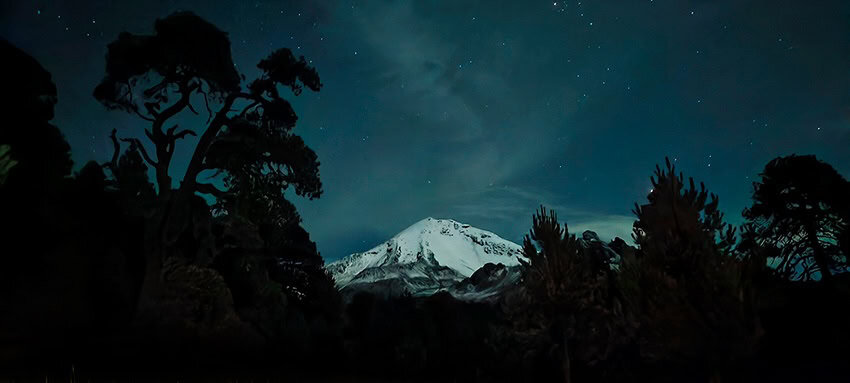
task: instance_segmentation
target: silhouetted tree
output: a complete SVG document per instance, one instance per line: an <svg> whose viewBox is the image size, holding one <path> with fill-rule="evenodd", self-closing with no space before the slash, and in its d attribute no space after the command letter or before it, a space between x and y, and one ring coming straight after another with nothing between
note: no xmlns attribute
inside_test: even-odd
<svg viewBox="0 0 850 383"><path fill-rule="evenodd" d="M848 227L850 223L850 184L829 165L811 155L803 156L792 155L777 158L769 162L761 174L763 180L754 183L753 205L743 211L743 216L749 221L758 242L778 249L778 254L773 255L776 271L786 278L807 280L819 275L822 280L828 280L837 272L848 271Z"/></svg>
<svg viewBox="0 0 850 383"><path fill-rule="evenodd" d="M7 292L34 267L39 264L45 243L43 238L52 236L53 210L61 207L56 198L61 195L71 170L70 147L57 127L48 122L53 118L57 91L50 74L34 58L0 38L0 54L3 58L4 69L0 75L4 90L0 96L0 112L5 119L0 128L0 205L0 258L0 292ZM23 249L31 249L26 255Z"/></svg>
<svg viewBox="0 0 850 383"><path fill-rule="evenodd" d="M70 147L57 127L49 123L54 117L54 106L57 101L57 91L50 74L34 59L5 40L0 39L0 52L4 58L3 82L5 91L0 97L0 107L7 119L0 128L0 146L4 147L0 156L4 164L0 167L6 182L25 189L24 194L38 193L45 194L58 187L65 177L69 177L73 163L70 157Z"/></svg>
<svg viewBox="0 0 850 383"><path fill-rule="evenodd" d="M156 206L156 191L154 185L150 182L147 165L136 148L135 143L131 143L129 148L122 153L119 141L117 137L117 129L113 129L110 136L114 145L114 151L113 158L102 166L103 170L108 170L111 176L107 183L110 188L118 191L120 200L125 213L137 217L148 217Z"/></svg>
<svg viewBox="0 0 850 383"><path fill-rule="evenodd" d="M744 264L733 255L735 229L724 222L723 215L718 209L718 197L708 192L703 184L697 189L692 178L686 188L681 173L677 175L668 158L666 171L656 166L655 176L651 178L653 188L648 197L649 202L634 209L638 219L635 223L633 236L640 250L633 256L624 256L620 271L620 283L630 311L636 314L640 323L638 343L641 357L647 363L662 363L666 370L692 369L691 374L715 374L735 358L749 353L758 333L758 325Z"/></svg>
<svg viewBox="0 0 850 383"><path fill-rule="evenodd" d="M560 374L566 382L575 374L576 361L585 366L594 366L606 361L612 354L629 341L629 320L623 311L617 294L610 257L606 254L600 254L594 246L582 246L574 234L569 234L566 226L561 227L554 212L541 207L539 212L533 217L533 225L530 234L525 237L523 249L526 260L519 259L523 266L522 287L506 297L506 309L513 327L513 336L526 350L533 350L545 359L558 360Z"/></svg>
<svg viewBox="0 0 850 383"><path fill-rule="evenodd" d="M105 77L94 90L94 97L108 108L132 113L151 124L145 130L148 146L140 138L122 138L154 169L158 204L149 230L147 266L142 305L158 294L163 262L170 256L180 254L175 244L187 228L194 213L186 211L194 204L188 203L195 193L207 194L221 200L245 188L267 201L281 200L286 189L292 185L297 195L314 198L321 194L317 157L292 130L297 118L290 104L280 94L280 87L288 88L297 96L304 87L317 91L322 87L316 71L302 57L296 58L287 48L274 51L257 65L262 74L242 90L240 84L243 77L237 71L230 54L230 41L224 32L190 12L178 12L155 22L155 35L136 35L124 32L108 46ZM178 189L173 189L169 168L178 140L200 135ZM182 128L171 122L178 114L187 111L198 114L199 104L206 110L207 118L200 128ZM197 179L206 170L223 177L224 189ZM152 156L146 149L152 146Z"/></svg>
<svg viewBox="0 0 850 383"><path fill-rule="evenodd" d="M0 352L4 371L15 363L15 357L37 356L39 363L52 363L51 351L68 353L63 343L73 343L77 358L87 353L88 342L93 339L101 340L114 334L114 330L127 324L133 313L141 280L142 221L128 216L121 210L120 186L109 186L100 165L90 161L71 177L70 147L57 127L50 124L56 102L56 88L49 73L32 58L4 41L0 41L0 52L6 65L1 75L4 86L0 111L7 120L0 127L0 178L6 177L0 186L0 325Z"/></svg>
<svg viewBox="0 0 850 383"><path fill-rule="evenodd" d="M339 294L330 275L323 269L324 263L309 235L300 225L300 219L293 205L284 199L270 200L254 194L252 188L240 188L237 192L224 197L213 207L216 213L215 224L218 250L214 267L221 272L233 293L235 306L241 317L253 325L257 331L276 344L287 345L282 351L293 357L303 356L305 349L320 346L317 337L328 337L336 331L334 327L340 325L341 303Z"/></svg>

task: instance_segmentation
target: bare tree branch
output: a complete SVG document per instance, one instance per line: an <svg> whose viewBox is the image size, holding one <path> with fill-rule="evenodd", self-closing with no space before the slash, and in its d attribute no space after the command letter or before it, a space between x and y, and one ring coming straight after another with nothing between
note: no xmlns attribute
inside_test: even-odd
<svg viewBox="0 0 850 383"><path fill-rule="evenodd" d="M208 112L208 118L206 123L209 124L209 123L213 116L213 113L209 105L207 92L203 91L202 87L197 87L199 88L195 91L198 93L202 94L204 99L205 105Z"/></svg>
<svg viewBox="0 0 850 383"><path fill-rule="evenodd" d="M151 122L153 122L156 120L155 119L144 115L140 112L137 106L133 105L131 109L135 112L135 114L144 120Z"/></svg>
<svg viewBox="0 0 850 383"><path fill-rule="evenodd" d="M107 164L113 172L117 166L117 164L120 152L120 144L117 138L117 129L114 128L111 133L110 137L113 143L114 149L113 155L109 163Z"/></svg>
<svg viewBox="0 0 850 383"><path fill-rule="evenodd" d="M247 106L239 113L238 117L243 117L248 111L257 106L262 102L258 100L253 102Z"/></svg>
<svg viewBox="0 0 850 383"><path fill-rule="evenodd" d="M161 132L161 127L164 122L178 113L184 108L189 105L191 91L192 92L200 86L200 83L195 82L183 91L180 100L179 100L161 112L158 116L154 125L157 127L157 131Z"/></svg>
<svg viewBox="0 0 850 383"><path fill-rule="evenodd" d="M197 137L196 133L190 129L185 129L181 131L176 133L177 134L172 135L174 141L175 140L185 138L186 135L189 135Z"/></svg>
<svg viewBox="0 0 850 383"><path fill-rule="evenodd" d="M129 81L125 82L125 83L127 87L127 92L122 96L118 99L124 99L126 98L128 103L132 103L133 99L132 94L132 87Z"/></svg>
<svg viewBox="0 0 850 383"><path fill-rule="evenodd" d="M229 120L227 114L235 101L240 98L245 98L257 101L256 96L247 93L237 92L228 95L224 102L222 108L218 111L208 127L201 136L190 161L184 177L183 184L191 188L196 181L197 176L204 168L206 153L212 143L222 128Z"/></svg>
<svg viewBox="0 0 850 383"><path fill-rule="evenodd" d="M158 109L158 105L157 103L145 102L144 105L146 109L154 118L158 118L159 114L157 110Z"/></svg>
<svg viewBox="0 0 850 383"><path fill-rule="evenodd" d="M171 144L178 139L181 139L188 135L197 136L197 135L193 130L189 129L185 129L175 133L176 129L180 127L177 123L170 128L166 132L166 136Z"/></svg>
<svg viewBox="0 0 850 383"><path fill-rule="evenodd" d="M164 77L160 82L153 86L145 90L143 93L146 97L152 97L155 93L159 92L165 88L168 84L169 77Z"/></svg>
<svg viewBox="0 0 850 383"><path fill-rule="evenodd" d="M194 108L191 103L187 103L187 106L188 108L193 114L198 115L200 114L194 109Z"/></svg>
<svg viewBox="0 0 850 383"><path fill-rule="evenodd" d="M152 142L157 143L157 141L149 128L145 128L144 133L145 131L145 134Z"/></svg>
<svg viewBox="0 0 850 383"><path fill-rule="evenodd" d="M214 185L206 183L195 183L195 190L200 193L204 194L208 194L212 195L217 198L221 198L226 195L226 191L216 188Z"/></svg>
<svg viewBox="0 0 850 383"><path fill-rule="evenodd" d="M131 150L135 149L139 151L139 152L147 163L148 163L152 166L157 167L158 163L155 161L153 161L146 151L140 140L136 138L124 138L120 140L131 144Z"/></svg>

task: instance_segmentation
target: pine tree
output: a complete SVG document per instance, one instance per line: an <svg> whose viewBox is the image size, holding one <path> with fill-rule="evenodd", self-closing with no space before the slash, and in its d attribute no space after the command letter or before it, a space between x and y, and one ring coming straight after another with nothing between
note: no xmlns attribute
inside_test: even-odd
<svg viewBox="0 0 850 383"><path fill-rule="evenodd" d="M708 192L703 184L697 189L692 178L685 186L682 174L677 175L668 158L666 171L656 166L655 176L651 178L653 188L648 197L648 203L636 207L634 211L638 219L635 223L633 237L639 248L635 256L624 256L620 276L620 282L629 305L629 310L637 314L640 322L640 337L638 342L641 356L646 362L669 363L670 369L678 366L685 368L702 367L707 375L715 372L732 358L749 352L757 333L757 321L754 315L743 264L734 256L735 228L723 222L723 214L718 210L718 197Z"/></svg>
<svg viewBox="0 0 850 383"><path fill-rule="evenodd" d="M604 365L609 362L611 356L630 340L633 324L622 310L609 258L595 251L593 247L583 247L574 234L570 234L566 226L561 227L554 212L541 207L533 219L533 225L529 235L525 237L523 249L526 260L522 260L522 288L508 297L507 309L514 326L513 335L523 346L537 351L559 367L563 379L568 382L575 375L574 371L578 366L589 367Z"/></svg>

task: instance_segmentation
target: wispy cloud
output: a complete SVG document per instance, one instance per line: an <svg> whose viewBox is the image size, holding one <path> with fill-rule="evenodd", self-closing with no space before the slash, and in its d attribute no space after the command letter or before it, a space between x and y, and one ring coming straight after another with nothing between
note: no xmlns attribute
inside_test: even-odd
<svg viewBox="0 0 850 383"><path fill-rule="evenodd" d="M549 192L528 187L504 186L491 188L476 195L468 194L463 196L463 201L451 206L451 210L458 219L470 221L471 224L488 225L483 227L497 232L513 240L519 240L531 227L531 216L541 206L556 212L560 221L567 224L571 233L579 234L586 230L595 231L602 240L611 240L616 237L630 241L634 217L623 215L598 213L570 205L561 197Z"/></svg>

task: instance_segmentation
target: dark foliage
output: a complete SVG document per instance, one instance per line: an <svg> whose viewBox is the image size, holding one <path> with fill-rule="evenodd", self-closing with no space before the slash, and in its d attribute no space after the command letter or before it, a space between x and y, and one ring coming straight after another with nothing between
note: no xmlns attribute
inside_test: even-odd
<svg viewBox="0 0 850 383"><path fill-rule="evenodd" d="M746 264L733 255L735 229L724 222L716 195L709 193L702 184L698 190L691 178L687 187L668 159L666 171L657 167L652 182L653 188L648 197L649 202L634 209L638 219L634 225L634 238L639 250L634 256L624 257L620 270L620 281L629 311L638 317L640 329L637 341L641 358L648 362L689 369L695 374L715 375L738 359L750 355L760 331L757 317Z"/></svg>
<svg viewBox="0 0 850 383"><path fill-rule="evenodd" d="M240 77L233 64L230 43L226 33L190 12L178 12L166 18L157 20L154 27L155 35L135 35L125 32L120 34L117 40L109 44L106 59L106 78L95 88L94 96L107 107L133 112L147 112L139 102L152 102L155 110L160 110L160 104L169 101L169 88L187 84L194 79L203 79L210 94L221 97L239 89ZM145 76L160 78L156 85L141 90L141 95L135 88Z"/></svg>
<svg viewBox="0 0 850 383"><path fill-rule="evenodd" d="M473 303L458 301L445 292L428 297L411 297L383 298L367 292L358 292L352 298L346 309L345 344L345 359L333 363L342 363L341 368L349 375L360 375L374 378L415 380L425 378L438 380L471 381L506 381L515 376L510 367L498 365L501 358L489 344L490 326L499 320L497 307L484 303Z"/></svg>
<svg viewBox="0 0 850 383"><path fill-rule="evenodd" d="M16 191L4 187L6 193L48 193L70 175L72 166L70 155L70 147L57 127L49 123L54 113L54 106L57 101L56 87L47 71L31 57L0 38L0 51L4 60L3 82L5 90L0 97L0 102L5 120L0 130L0 144L4 149L0 150L3 165L0 165L0 186L6 183L18 186Z"/></svg>
<svg viewBox="0 0 850 383"><path fill-rule="evenodd" d="M300 216L283 194L291 186L297 195L315 199L321 195L317 156L293 131L298 116L278 89L285 86L298 96L305 87L317 92L322 87L317 72L301 57L296 59L287 48L275 51L257 64L262 74L242 91L243 77L237 72L230 53L230 42L226 34L191 12L179 12L156 21L153 35L122 34L108 47L105 76L93 94L105 107L129 112L150 123L145 140L112 136L117 156L109 163L116 187L136 196L138 202L126 206L147 219L145 234L145 276L137 311L137 323L151 327L177 327L202 337L231 327L237 331L250 331L271 343L288 341L297 326L319 326L330 335L339 315L339 297L312 240L300 225ZM179 187L174 190L169 170L177 141L189 135L200 137ZM182 129L176 125L165 128L172 118L183 112L197 113L202 106L206 111L207 118ZM143 182L146 167L151 165L156 175L156 189ZM311 341L307 336L286 351L295 355ZM212 210L197 197L196 193L209 195L216 200ZM216 182L204 183L197 178L205 171L213 171ZM129 152L117 160L121 141L129 143ZM213 311L182 310L181 306L204 308L213 307ZM194 294L199 289L208 293Z"/></svg>
<svg viewBox="0 0 850 383"><path fill-rule="evenodd" d="M754 239L762 245L776 249L769 257L776 262L775 270L784 278L809 280L813 278L828 280L836 273L846 272L850 266L847 249L850 229L850 184L829 165L812 156L791 156L775 158L767 164L761 175L762 181L754 183L753 204L742 213L748 219Z"/></svg>
<svg viewBox="0 0 850 383"><path fill-rule="evenodd" d="M109 109L117 109L133 113L151 123L145 134L156 150L153 156L148 154L143 143L137 138L124 138L155 170L160 199L168 200L172 186L168 170L178 140L190 135L200 137L185 175L181 179L180 194L184 196L196 192L212 195L218 199L224 198L229 194L215 185L198 182L197 178L202 171L213 170L224 175L224 184L230 189L251 188L255 194L270 200L282 199L284 191L291 185L299 195L315 198L321 194L317 157L292 130L297 118L290 104L279 93L278 86L289 87L297 96L305 86L317 92L322 86L315 70L307 65L303 57L296 59L288 49L277 50L258 64L263 74L249 84L247 93L240 89L241 78L234 65L230 52L230 42L226 34L191 12L179 12L155 22L155 35L135 35L123 32L110 46L106 58L106 76L95 89L94 96ZM179 113L188 110L198 115L195 106L201 99L208 117L202 129L191 127L180 130L177 125L164 130L166 123ZM230 112L239 106L238 113Z"/></svg>
<svg viewBox="0 0 850 383"><path fill-rule="evenodd" d="M544 364L534 372L543 376L559 376L566 381L576 375L574 370L584 367L613 367L606 363L629 342L635 323L623 312L621 300L618 294L611 256L598 247L581 245L579 240L558 223L556 214L542 209L534 216L531 232L524 240L524 254L528 261L520 261L524 264L522 287L507 295L504 308L512 325L508 330L506 343L517 342L517 347L527 354L517 356L525 364L535 358Z"/></svg>
<svg viewBox="0 0 850 383"><path fill-rule="evenodd" d="M4 125L0 143L0 203L3 252L0 257L0 370L25 370L44 361L68 361L119 369L151 364L169 370L215 367L226 358L234 366L243 362L307 366L315 363L317 354L329 356L340 347L340 298L309 235L300 225L300 217L282 193L291 183L299 194L317 198L321 191L315 154L291 133L296 118L290 106L269 88L257 94L238 94L239 79L224 72L233 71L226 35L191 14L181 13L157 22L157 36L134 37L124 33L109 49L107 77L95 93L106 106L143 114L129 95L109 96L104 85L131 87L159 75L160 87L144 91L145 108L152 118L148 136L157 148L155 159L148 155L140 139L119 139L116 131L111 132L116 154L107 164L88 163L72 177L69 148L56 127L49 124L56 93L49 74L32 59L4 43L3 50L18 68L8 83L20 87L20 97L3 104L4 114L15 116L17 132ZM248 120L273 146L264 147L277 155L262 166L274 163L287 168L276 173L254 169L252 184L222 192L217 217L202 198L190 194L176 196L162 177L174 148L174 142L189 133L161 129L163 122L184 108L190 110L186 85L202 95L253 99L238 117L221 112L219 127L232 138L227 129ZM261 64L297 93L295 80L302 77L305 85L318 91L318 77L311 68L281 61L280 55ZM228 177L251 168L247 165L222 170ZM148 180L148 165L158 171L157 186ZM184 100L163 109L174 91ZM256 202L275 202L278 208L264 211ZM287 64L297 75L286 79ZM257 197L250 205L234 202ZM144 299L154 304L139 310ZM278 80L262 80L273 88ZM232 156L248 163L254 158ZM184 49L203 38L212 39ZM130 144L122 153L121 141Z"/></svg>
<svg viewBox="0 0 850 383"><path fill-rule="evenodd" d="M638 248L632 248L619 239L604 246L592 234L577 238L559 225L556 215L543 209L534 217L531 234L525 238L524 249L528 262L524 263L523 285L505 297L506 314L511 324L496 335L503 348L516 352L512 363L526 367L532 376L568 381L572 379L613 381L632 380L666 380L687 375L691 379L704 380L725 375L754 352L757 339L761 334L752 279L760 270L758 258L740 258L735 251L735 230L724 222L716 197L690 180L688 188L669 162L665 171L657 167L648 203L637 207L634 238Z"/></svg>

